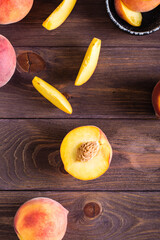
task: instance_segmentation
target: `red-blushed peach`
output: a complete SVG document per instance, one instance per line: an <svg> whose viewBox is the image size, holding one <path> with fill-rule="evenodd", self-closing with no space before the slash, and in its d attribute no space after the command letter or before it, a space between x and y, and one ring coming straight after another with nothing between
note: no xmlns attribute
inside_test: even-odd
<svg viewBox="0 0 160 240"><path fill-rule="evenodd" d="M33 3L34 0L0 0L0 24L8 24L17 22L21 20L28 14L32 7Z"/></svg>
<svg viewBox="0 0 160 240"><path fill-rule="evenodd" d="M64 237L67 227L67 219L68 211L59 203L49 198L33 198L22 205L18 210L15 216L14 221L14 225L15 231L20 240L60 240Z"/></svg>
<svg viewBox="0 0 160 240"><path fill-rule="evenodd" d="M122 0L125 5L130 9L133 11L140 12L146 12L152 10L160 4L160 0Z"/></svg>
<svg viewBox="0 0 160 240"><path fill-rule="evenodd" d="M160 81L159 81L154 88L152 94L152 104L153 106L157 117L160 118Z"/></svg>
<svg viewBox="0 0 160 240"><path fill-rule="evenodd" d="M0 87L4 86L11 78L13 75L15 71L16 65L16 56L15 51L13 47L9 41L8 39L1 35L0 36Z"/></svg>
<svg viewBox="0 0 160 240"><path fill-rule="evenodd" d="M90 180L95 179L99 177L107 171L110 165L112 157L112 148L107 138L100 128L94 126L83 126L76 128L69 132L65 137L62 142L60 149L61 158L63 162L65 170L71 175L76 178L80 180Z"/></svg>

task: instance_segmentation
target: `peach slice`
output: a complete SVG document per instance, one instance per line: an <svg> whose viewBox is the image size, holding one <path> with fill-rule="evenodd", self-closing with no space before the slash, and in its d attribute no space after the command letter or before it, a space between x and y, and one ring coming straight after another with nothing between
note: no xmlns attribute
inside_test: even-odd
<svg viewBox="0 0 160 240"><path fill-rule="evenodd" d="M154 88L152 94L152 104L153 106L157 117L160 118L160 81L159 81Z"/></svg>
<svg viewBox="0 0 160 240"><path fill-rule="evenodd" d="M87 51L83 61L77 77L75 82L75 86L79 86L83 84L88 81L93 74L95 70L98 63L99 56L100 54L101 44L101 40L96 38L94 38L90 44Z"/></svg>
<svg viewBox="0 0 160 240"><path fill-rule="evenodd" d="M131 25L137 27L141 26L142 20L142 14L140 12L136 12L131 10L120 0L114 0L115 6L116 11L119 16L120 17Z"/></svg>
<svg viewBox="0 0 160 240"><path fill-rule="evenodd" d="M33 5L34 0L1 0L0 3L0 24L9 24L17 22L21 20L28 14L31 9Z"/></svg>
<svg viewBox="0 0 160 240"><path fill-rule="evenodd" d="M68 17L72 11L77 1L78 0L63 0L62 2L52 13L43 23L42 26L46 28L48 30L52 30L58 28Z"/></svg>
<svg viewBox="0 0 160 240"><path fill-rule="evenodd" d="M49 198L35 198L28 201L21 206L18 210L15 216L14 221L14 228L17 235L20 240L60 240L64 237L67 227L67 219L68 211L59 203Z"/></svg>
<svg viewBox="0 0 160 240"><path fill-rule="evenodd" d="M81 180L91 180L97 178L106 172L109 167L111 161L112 155L112 149L104 133L98 127L94 126L83 126L74 129L67 134L63 140L60 149L61 158L63 162L65 170L74 177Z"/></svg>
<svg viewBox="0 0 160 240"><path fill-rule="evenodd" d="M37 77L35 77L32 82L33 85L41 95L42 95L49 101L58 108L65 112L69 114L72 114L72 108L70 104L63 94L61 93L55 88L43 80Z"/></svg>
<svg viewBox="0 0 160 240"><path fill-rule="evenodd" d="M130 9L133 11L140 12L146 12L152 10L158 6L160 4L160 0L122 0L125 5Z"/></svg>

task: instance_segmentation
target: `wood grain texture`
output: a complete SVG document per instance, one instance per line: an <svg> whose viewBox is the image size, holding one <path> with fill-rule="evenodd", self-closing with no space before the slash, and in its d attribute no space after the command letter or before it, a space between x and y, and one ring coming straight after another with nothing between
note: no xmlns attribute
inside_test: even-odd
<svg viewBox="0 0 160 240"><path fill-rule="evenodd" d="M0 190L31 190L35 189L42 190L130 190L160 190L160 134L159 136L160 128L159 121L107 120L88 120L64 120L57 119L53 120L0 120L0 160L1 164L0 173ZM110 168L102 177L92 181L79 181L63 171L62 165L59 153L60 145L65 135L72 129L82 125L95 125L101 128L107 136L113 148L113 157Z"/></svg>
<svg viewBox="0 0 160 240"><path fill-rule="evenodd" d="M17 57L26 51L30 52L33 51L44 59L46 63L46 67L42 72L24 73L17 70L11 81L4 87L0 89L0 118L83 118L155 118L154 111L151 102L151 97L152 91L155 85L159 80L160 72L160 51L154 48L133 48L132 50L125 48L102 48L98 66L93 76L86 84L79 87L74 87L74 82L85 53L86 48L67 48L16 48ZM71 104L73 108L73 114L69 116L56 108L39 94L33 87L31 81L35 75L37 75L53 85L63 93L67 93ZM36 62L34 66L36 69Z"/></svg>
<svg viewBox="0 0 160 240"><path fill-rule="evenodd" d="M51 12L57 7L61 0L56 1L46 0L35 0L34 6L28 16L20 22L18 23L6 26L0 26L0 32L8 38L12 42L14 46L88 46L88 41L89 43L92 37L97 37L102 39L103 46L122 46L129 47L133 46L144 47L149 46L155 47L159 47L160 30L148 36L133 36L126 33L121 30L110 20L106 10L105 0L100 0L96 1L90 0L82 0L78 1L73 11L67 20L62 26L57 29L53 31L48 31L42 27L42 23Z"/></svg>
<svg viewBox="0 0 160 240"><path fill-rule="evenodd" d="M160 239L160 220L159 216L160 212L160 194L155 192L153 193L104 193L106 192L96 193L92 192L88 193L66 192L67 193L59 192L20 192L1 192L0 199L0 235L3 240L17 240L16 234L14 233L13 226L13 218L20 205L26 201L34 197L48 197L58 201L69 211L67 232L63 240L70 240L74 239L81 240L102 240L106 239L113 240L156 240ZM83 210L85 205L90 202L94 202L99 204L102 209L101 214L92 219L85 216Z"/></svg>

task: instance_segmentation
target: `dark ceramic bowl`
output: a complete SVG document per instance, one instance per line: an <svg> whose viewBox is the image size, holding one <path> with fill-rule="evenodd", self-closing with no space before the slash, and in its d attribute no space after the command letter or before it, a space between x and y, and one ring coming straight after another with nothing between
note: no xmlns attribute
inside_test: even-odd
<svg viewBox="0 0 160 240"><path fill-rule="evenodd" d="M151 11L144 13L142 13L143 17L142 24L140 27L136 27L132 26L119 17L115 10L114 4L114 0L106 0L107 11L110 17L115 24L121 29L130 33L131 34L140 35L149 34L156 31L160 29L160 6L159 6Z"/></svg>

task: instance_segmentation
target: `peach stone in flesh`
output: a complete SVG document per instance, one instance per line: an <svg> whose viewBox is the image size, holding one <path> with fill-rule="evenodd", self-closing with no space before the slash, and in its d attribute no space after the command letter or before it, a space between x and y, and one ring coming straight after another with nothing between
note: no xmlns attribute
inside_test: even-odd
<svg viewBox="0 0 160 240"><path fill-rule="evenodd" d="M98 127L94 126L83 126L74 129L67 134L63 140L61 146L60 150L61 158L63 162L65 170L74 177L81 180L91 180L99 177L107 171L109 167L112 157L112 149L107 138L103 132Z"/></svg>

